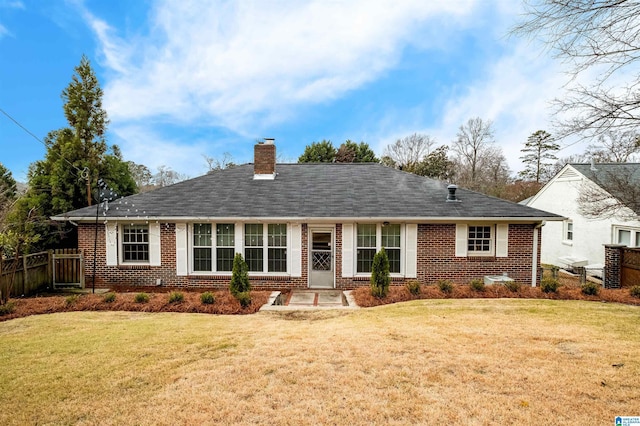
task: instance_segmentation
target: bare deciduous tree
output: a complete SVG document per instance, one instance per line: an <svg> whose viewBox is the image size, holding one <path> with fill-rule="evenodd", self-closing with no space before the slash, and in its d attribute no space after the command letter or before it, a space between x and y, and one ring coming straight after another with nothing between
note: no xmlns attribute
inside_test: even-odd
<svg viewBox="0 0 640 426"><path fill-rule="evenodd" d="M512 33L543 41L555 57L570 66L571 80L567 87L568 95L556 101L557 109L565 119L558 122L558 137L576 134L589 137L611 130L636 130L640 124L640 81L637 68L640 57L640 2L628 0L525 0L525 21L514 28ZM577 77L586 71L596 69L599 78L587 85L577 83Z"/></svg>
<svg viewBox="0 0 640 426"><path fill-rule="evenodd" d="M387 146L384 151L384 157L388 158L382 163L387 164L394 164L396 168L404 169L413 167L421 161L427 155L431 152L431 147L436 143L429 135L414 133L414 134L397 140L394 143Z"/></svg>
<svg viewBox="0 0 640 426"><path fill-rule="evenodd" d="M596 142L589 145L585 154L593 159L597 162L602 162L623 163L637 160L640 152L640 133L633 131L618 132L612 131L608 131L598 137Z"/></svg>
<svg viewBox="0 0 640 426"><path fill-rule="evenodd" d="M232 155L228 152L224 152L222 155L222 158L209 157L209 156L203 154L206 164L207 162L208 172L230 168L235 166Z"/></svg>
<svg viewBox="0 0 640 426"><path fill-rule="evenodd" d="M457 134L457 138L453 143L453 150L457 155L457 159L460 165L465 169L462 173L458 173L459 177L466 176L467 181L462 185L472 189L478 189L480 164L489 148L494 142L494 134L491 121L484 122L481 118L477 117L468 120L466 124L461 125Z"/></svg>
<svg viewBox="0 0 640 426"><path fill-rule="evenodd" d="M621 219L638 220L640 213L640 168L631 164L621 164L605 166L595 164L591 173L587 177L591 180L583 182L578 199L579 210L585 217L594 218L617 217Z"/></svg>

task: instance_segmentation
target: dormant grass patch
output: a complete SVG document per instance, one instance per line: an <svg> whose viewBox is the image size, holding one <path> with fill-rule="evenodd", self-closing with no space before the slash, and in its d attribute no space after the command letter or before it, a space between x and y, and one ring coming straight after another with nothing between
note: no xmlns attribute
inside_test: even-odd
<svg viewBox="0 0 640 426"><path fill-rule="evenodd" d="M638 325L640 307L579 301L503 299L464 299L460 300L422 300L357 311L265 312L250 316L218 316L194 314L113 312L79 312L27 317L0 323L0 391L5 409L0 410L0 424L339 424L611 424L616 415L636 415L640 402L640 329Z"/></svg>

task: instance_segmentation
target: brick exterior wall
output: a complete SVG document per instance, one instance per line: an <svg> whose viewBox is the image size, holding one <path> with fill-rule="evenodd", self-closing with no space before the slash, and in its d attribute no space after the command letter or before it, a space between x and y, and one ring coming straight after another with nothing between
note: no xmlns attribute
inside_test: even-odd
<svg viewBox="0 0 640 426"><path fill-rule="evenodd" d="M485 275L500 275L506 272L508 276L525 285L530 285L532 266L532 248L534 225L514 224L509 225L509 233L508 258L490 257L455 257L455 224L419 224L417 240L418 252L417 280L424 284L431 284L440 279L446 279L462 284ZM140 286L156 286L157 280L161 278L163 286L179 288L227 288L231 277L218 275L204 276L176 276L175 233L175 223L160 223L162 266L106 266L105 228L104 224L98 224L97 240L96 287L107 287L115 285ZM308 288L308 225L303 223L301 230L302 238L302 277L276 276L251 277L252 287L257 290L276 290L290 288ZM369 277L342 278L342 224L335 224L335 255L336 287L340 289L349 289L369 285ZM85 253L85 273L87 286L92 285L95 224L80 224L78 228L78 246ZM393 278L391 284L400 284L413 279ZM537 265L539 265L541 240L539 232Z"/></svg>

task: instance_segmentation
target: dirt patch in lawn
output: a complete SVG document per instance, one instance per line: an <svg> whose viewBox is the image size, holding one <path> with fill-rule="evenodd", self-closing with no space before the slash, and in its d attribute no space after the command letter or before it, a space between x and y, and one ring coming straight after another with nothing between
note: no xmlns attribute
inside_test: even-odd
<svg viewBox="0 0 640 426"><path fill-rule="evenodd" d="M540 287L521 286L516 292L512 291L502 285L485 286L484 291L473 290L469 285L454 285L450 293L443 292L435 285L420 285L420 294L412 295L405 286L391 286L388 295L384 298L379 298L372 296L369 287L361 287L353 291L353 296L359 307L371 307L419 299L455 299L478 298L514 298L537 299L568 300L579 300L622 303L632 305L640 305L640 298L631 296L628 288L616 289L609 289L599 288L599 295L591 296L583 294L578 277L563 276L559 277L560 286L556 293L544 293Z"/></svg>
<svg viewBox="0 0 640 426"><path fill-rule="evenodd" d="M13 312L0 316L0 321L33 315L77 311L123 311L146 312L173 312L223 314L251 314L257 312L267 301L271 292L267 291L251 291L251 304L245 308L226 290L212 291L216 301L211 304L204 304L200 299L202 292L173 290L160 290L135 289L121 287L114 289L115 299L107 302L107 294L74 294L54 295L50 294L24 298L15 298L10 301L13 305ZM183 293L183 301L170 303L169 299L171 291ZM135 300L137 295L143 292L148 295L148 301L140 303Z"/></svg>

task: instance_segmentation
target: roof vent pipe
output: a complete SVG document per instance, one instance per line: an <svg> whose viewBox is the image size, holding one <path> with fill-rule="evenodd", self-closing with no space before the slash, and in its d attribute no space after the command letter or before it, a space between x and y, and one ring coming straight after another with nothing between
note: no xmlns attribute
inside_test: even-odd
<svg viewBox="0 0 640 426"><path fill-rule="evenodd" d="M457 185L448 185L447 190L448 188L448 193L446 201L449 202L458 202L461 200L458 200L456 195Z"/></svg>

